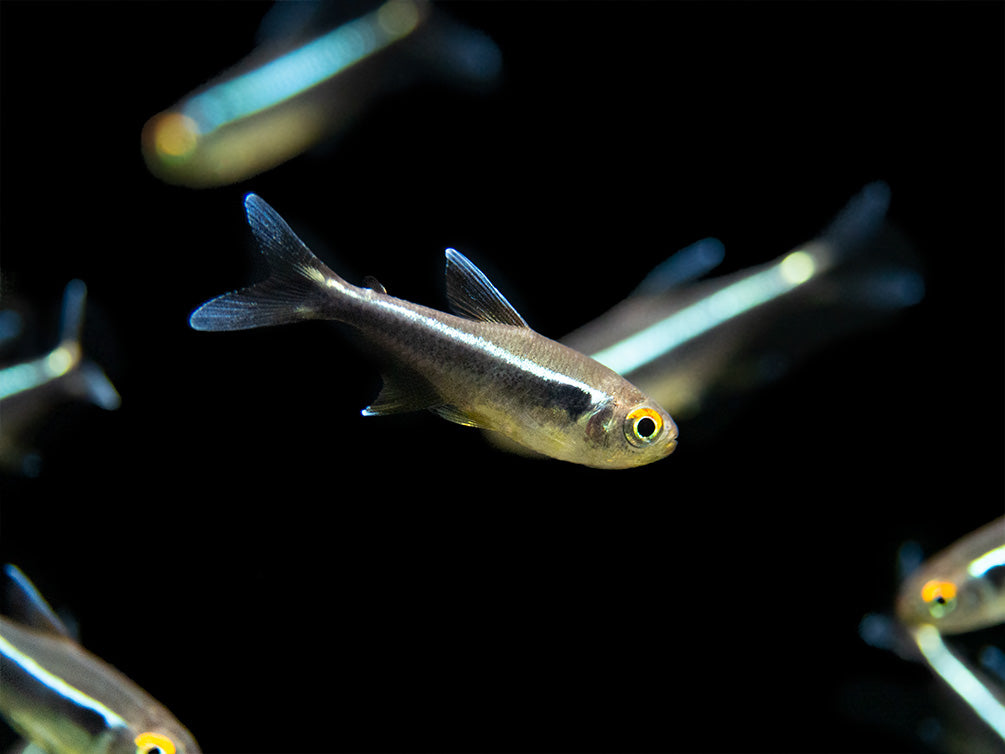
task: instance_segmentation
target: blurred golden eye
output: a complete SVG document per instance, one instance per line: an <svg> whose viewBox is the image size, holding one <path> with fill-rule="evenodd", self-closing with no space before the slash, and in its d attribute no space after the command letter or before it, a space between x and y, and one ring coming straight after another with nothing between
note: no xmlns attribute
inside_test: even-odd
<svg viewBox="0 0 1005 754"><path fill-rule="evenodd" d="M930 614L935 618L942 618L954 609L956 604L957 588L953 582L937 580L930 580L923 585L921 591L921 597L928 607Z"/></svg>
<svg viewBox="0 0 1005 754"><path fill-rule="evenodd" d="M151 732L142 732L134 739L137 754L176 754L176 748L171 739L162 734Z"/></svg>
<svg viewBox="0 0 1005 754"><path fill-rule="evenodd" d="M627 416L625 422L625 436L631 444L638 447L646 445L659 437L663 428L663 420L659 412L652 408L646 407L640 407L631 411Z"/></svg>

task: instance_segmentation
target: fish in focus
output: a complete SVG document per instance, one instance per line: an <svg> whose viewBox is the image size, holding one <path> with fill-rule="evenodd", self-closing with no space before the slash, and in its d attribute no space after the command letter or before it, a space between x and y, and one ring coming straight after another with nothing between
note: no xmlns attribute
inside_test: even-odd
<svg viewBox="0 0 1005 754"><path fill-rule="evenodd" d="M501 433L521 445L549 457L597 468L628 468L648 464L668 456L676 447L678 431L672 419L655 401L612 370L574 350L534 332L495 287L466 257L451 248L446 251L447 292L453 315L390 296L378 282L368 278L366 288L351 285L317 259L278 214L259 197L251 193L244 200L248 221L272 272L262 283L211 299L191 314L190 325L197 330L223 331L255 328L311 319L337 320L356 328L385 360L384 385L376 400L362 412L365 417L428 409L451 421Z"/></svg>
<svg viewBox="0 0 1005 754"><path fill-rule="evenodd" d="M73 280L65 287L59 343L55 348L42 356L0 368L0 466L32 477L39 472L40 460L38 454L27 447L27 435L38 423L42 416L66 400L85 400L107 410L114 410L121 404L120 396L102 369L83 355L81 343L86 296L86 286L81 280Z"/></svg>
<svg viewBox="0 0 1005 754"><path fill-rule="evenodd" d="M200 749L190 733L164 707L124 675L81 647L31 582L13 565L4 567L9 616L0 616L0 714L31 744L26 751L54 754L199 754Z"/></svg>

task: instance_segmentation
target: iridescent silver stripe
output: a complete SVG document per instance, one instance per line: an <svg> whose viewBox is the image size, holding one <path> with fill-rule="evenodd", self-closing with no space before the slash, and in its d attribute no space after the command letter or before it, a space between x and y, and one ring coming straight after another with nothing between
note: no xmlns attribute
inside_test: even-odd
<svg viewBox="0 0 1005 754"><path fill-rule="evenodd" d="M343 281L327 277L325 283L327 287L332 288L369 306L375 306L395 317L399 317L407 320L417 327L427 329L459 344L479 350L491 357L511 367L529 374L544 381L575 388L582 391L589 396L592 403L598 403L609 398L607 394L586 383L550 369L532 360L515 353L480 336L450 326L434 317L424 315L420 312L397 303L392 297L386 296L363 299L359 294L359 289L345 285Z"/></svg>
<svg viewBox="0 0 1005 754"><path fill-rule="evenodd" d="M96 714L102 718L109 729L116 728L129 729L125 720L106 706L47 670L30 657L24 654L0 635L0 654L5 659L12 661L28 674L53 693L72 704Z"/></svg>

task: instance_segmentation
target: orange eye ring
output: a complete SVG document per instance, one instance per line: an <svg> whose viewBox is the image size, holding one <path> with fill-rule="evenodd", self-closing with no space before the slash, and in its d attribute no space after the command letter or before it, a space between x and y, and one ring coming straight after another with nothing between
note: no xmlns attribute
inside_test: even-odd
<svg viewBox="0 0 1005 754"><path fill-rule="evenodd" d="M651 443L661 435L664 427L664 421L659 411L650 407L643 406L634 409L626 415L624 431L628 442L637 447L642 447Z"/></svg>
<svg viewBox="0 0 1005 754"><path fill-rule="evenodd" d="M956 604L957 588L953 582L934 579L925 583L921 589L921 598L927 606L931 615L935 618L942 618L953 610Z"/></svg>
<svg viewBox="0 0 1005 754"><path fill-rule="evenodd" d="M176 754L176 748L172 740L165 735L153 732L143 732L136 736L134 740L136 747L137 754Z"/></svg>

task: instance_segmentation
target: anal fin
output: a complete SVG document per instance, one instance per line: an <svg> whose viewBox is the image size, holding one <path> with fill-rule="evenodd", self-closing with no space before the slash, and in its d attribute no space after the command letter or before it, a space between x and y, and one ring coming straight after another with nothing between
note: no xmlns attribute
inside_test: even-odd
<svg viewBox="0 0 1005 754"><path fill-rule="evenodd" d="M363 416L378 416L432 409L442 405L443 399L425 379L404 370L383 373L383 385L376 399L361 412Z"/></svg>

